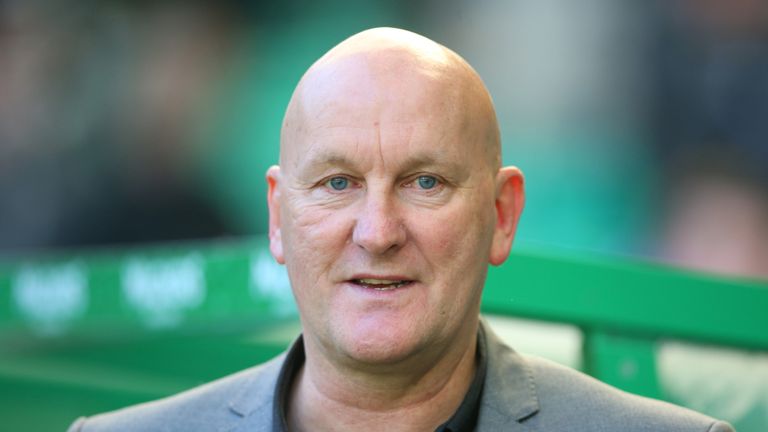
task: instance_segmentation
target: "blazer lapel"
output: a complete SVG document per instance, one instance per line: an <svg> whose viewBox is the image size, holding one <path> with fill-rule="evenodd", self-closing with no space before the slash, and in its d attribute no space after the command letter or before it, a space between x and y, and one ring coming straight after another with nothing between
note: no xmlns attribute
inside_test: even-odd
<svg viewBox="0 0 768 432"><path fill-rule="evenodd" d="M220 431L235 432L271 432L273 427L273 403L277 380L285 358L285 353L260 366L258 371L242 382L238 389L234 393L228 405L229 411L233 414L231 423L223 426Z"/></svg>
<svg viewBox="0 0 768 432"><path fill-rule="evenodd" d="M521 422L535 415L539 411L539 407L535 381L530 367L522 357L499 339L485 322L481 320L481 329L484 333L487 346L488 366L478 421L477 431L527 431L532 430Z"/></svg>

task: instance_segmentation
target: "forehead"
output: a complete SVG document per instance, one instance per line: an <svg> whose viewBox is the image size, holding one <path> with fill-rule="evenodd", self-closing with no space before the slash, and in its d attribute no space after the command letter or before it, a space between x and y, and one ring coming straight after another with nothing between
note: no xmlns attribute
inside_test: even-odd
<svg viewBox="0 0 768 432"><path fill-rule="evenodd" d="M430 166L455 171L468 164L460 145L462 141L454 135L439 132L430 127L428 122L422 123L409 123L382 121L371 123L367 126L356 126L345 125L311 128L303 136L297 137L302 151L297 152L294 166L303 171L312 171L331 166L345 168L352 170L369 170L375 167L392 168L399 170Z"/></svg>
<svg viewBox="0 0 768 432"><path fill-rule="evenodd" d="M342 119L349 123L356 120L363 124L375 116L407 122L416 119L423 120L428 117L449 115L451 121L460 110L460 80L450 79L448 67L440 62L417 61L390 53L367 54L363 53L336 60L329 66L319 65L302 84L299 96L300 107L312 115L305 119L309 123L332 124Z"/></svg>
<svg viewBox="0 0 768 432"><path fill-rule="evenodd" d="M436 165L447 168L456 166L462 158L466 159L467 147L470 143L464 132L461 121L451 114L432 106L419 104L412 100L398 104L394 102L374 105L361 104L359 100L349 104L330 102L316 115L309 117L300 132L294 134L292 143L294 167L302 169L318 169L328 165L367 170L377 166L394 167L401 170L410 167Z"/></svg>
<svg viewBox="0 0 768 432"><path fill-rule="evenodd" d="M337 59L331 64L314 66L303 79L295 94L286 116L281 143L281 165L287 168L317 161L338 160L338 154L343 152L347 160L366 161L376 156L390 160L433 160L472 156L481 159L487 154L487 120L479 118L481 110L475 109L478 103L468 89L465 81L456 76L456 71L444 62L423 61L400 55L377 53L374 57L364 53Z"/></svg>

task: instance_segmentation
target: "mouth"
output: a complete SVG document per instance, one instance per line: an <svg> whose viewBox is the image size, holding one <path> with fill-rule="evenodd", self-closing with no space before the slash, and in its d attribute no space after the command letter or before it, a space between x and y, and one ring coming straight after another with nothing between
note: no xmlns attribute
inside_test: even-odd
<svg viewBox="0 0 768 432"><path fill-rule="evenodd" d="M415 281L403 279L388 279L366 278L361 278L359 279L351 279L349 282L364 288L379 291L391 291L411 284Z"/></svg>

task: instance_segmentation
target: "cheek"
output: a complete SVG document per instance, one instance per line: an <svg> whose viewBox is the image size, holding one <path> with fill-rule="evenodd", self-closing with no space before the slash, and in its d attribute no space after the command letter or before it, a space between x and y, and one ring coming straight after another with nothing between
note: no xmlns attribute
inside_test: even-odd
<svg viewBox="0 0 768 432"><path fill-rule="evenodd" d="M434 294L436 300L440 303L439 310L440 315L463 316L479 300L489 260L494 220L491 212L483 211L480 203L474 202L445 209L420 220L425 221L417 228L422 235L417 234L420 251L429 263L437 290Z"/></svg>
<svg viewBox="0 0 768 432"><path fill-rule="evenodd" d="M335 234L341 227L342 218L339 216L339 212L309 203L302 199L292 198L294 199L287 200L282 217L286 227L285 231L289 238L289 243L295 248L311 249L313 244L317 242L322 242L327 240Z"/></svg>
<svg viewBox="0 0 768 432"><path fill-rule="evenodd" d="M320 208L316 206L304 205L300 202L289 202L282 217L284 222L283 241L289 273L296 286L301 287L306 286L303 282L312 283L321 279L342 252L348 240L350 228L350 222L343 211ZM293 266L299 267L293 272Z"/></svg>
<svg viewBox="0 0 768 432"><path fill-rule="evenodd" d="M445 209L419 218L420 222L416 228L416 236L420 236L426 250L433 252L435 256L439 256L444 260L456 261L464 257L473 257L484 262L489 252L493 231L494 220L485 213L478 211L480 203L473 203Z"/></svg>

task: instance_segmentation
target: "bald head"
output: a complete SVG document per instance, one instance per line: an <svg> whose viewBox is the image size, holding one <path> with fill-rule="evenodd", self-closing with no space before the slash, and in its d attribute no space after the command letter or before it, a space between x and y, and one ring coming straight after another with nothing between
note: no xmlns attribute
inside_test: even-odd
<svg viewBox="0 0 768 432"><path fill-rule="evenodd" d="M341 121L348 125L360 120L361 125L372 113L388 120L406 123L410 120L426 116L435 122L434 127L449 133L461 133L467 138L465 151L486 153L489 166L494 170L500 168L500 142L498 126L491 98L480 77L464 59L449 49L415 33L393 28L374 28L354 35L334 47L313 64L299 82L286 111L281 134L281 165L284 170L289 170L297 152L305 151L301 138L314 129L334 127Z"/></svg>
<svg viewBox="0 0 768 432"><path fill-rule="evenodd" d="M313 358L326 357L326 363L356 371L353 375L392 376L394 371L411 371L440 363L442 357L473 359L481 293L489 263L497 266L507 258L523 203L522 176L515 167L500 167L498 128L490 96L475 71L457 54L426 38L401 30L384 28L365 31L342 42L317 61L302 78L287 109L282 132L280 165L267 170L271 252L277 261L286 265L304 329L308 371Z"/></svg>

